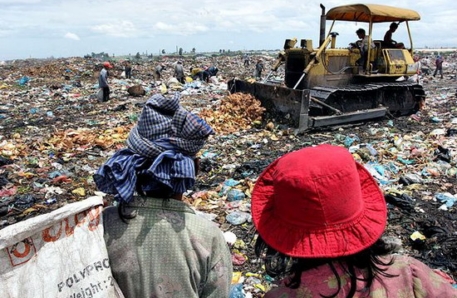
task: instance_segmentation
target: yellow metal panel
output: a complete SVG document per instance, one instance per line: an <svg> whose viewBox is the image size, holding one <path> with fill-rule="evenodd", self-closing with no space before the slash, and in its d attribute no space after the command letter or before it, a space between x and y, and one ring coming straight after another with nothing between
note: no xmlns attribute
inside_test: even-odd
<svg viewBox="0 0 457 298"><path fill-rule="evenodd" d="M395 49L384 49L386 61L387 61L387 72L390 74L405 74L407 69L407 65L405 59L406 54L409 53L405 50Z"/></svg>
<svg viewBox="0 0 457 298"><path fill-rule="evenodd" d="M415 10L394 7L385 5L373 4L353 4L351 5L347 5L335 7L329 10L326 15L326 19L329 20L355 21L360 22L384 22L405 21L420 20L420 16Z"/></svg>

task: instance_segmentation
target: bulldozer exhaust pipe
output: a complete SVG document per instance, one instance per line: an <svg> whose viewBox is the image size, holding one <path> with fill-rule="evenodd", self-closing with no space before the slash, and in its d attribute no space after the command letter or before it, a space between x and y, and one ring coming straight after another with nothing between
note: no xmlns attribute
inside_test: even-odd
<svg viewBox="0 0 457 298"><path fill-rule="evenodd" d="M325 6L322 4L320 4L320 6L322 10L320 21L320 34L319 47L322 45L326 38L325 34L326 28L326 17Z"/></svg>

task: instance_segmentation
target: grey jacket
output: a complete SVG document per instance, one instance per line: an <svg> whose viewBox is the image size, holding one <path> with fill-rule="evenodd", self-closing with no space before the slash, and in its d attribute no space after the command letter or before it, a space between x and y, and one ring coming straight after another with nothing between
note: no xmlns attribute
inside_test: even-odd
<svg viewBox="0 0 457 298"><path fill-rule="evenodd" d="M106 69L104 67L100 72L98 80L99 86L101 88L109 87L108 82L108 73Z"/></svg>

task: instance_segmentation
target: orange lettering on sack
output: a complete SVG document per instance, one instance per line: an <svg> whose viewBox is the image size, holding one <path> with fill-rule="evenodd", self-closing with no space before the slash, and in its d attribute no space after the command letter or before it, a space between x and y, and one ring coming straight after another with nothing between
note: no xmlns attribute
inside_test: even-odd
<svg viewBox="0 0 457 298"><path fill-rule="evenodd" d="M51 232L52 229L56 229L54 228L57 227L57 225L47 228L46 229L42 231L42 237L45 242L53 242L59 239L62 233L62 223L57 224L59 228L57 232L55 232L55 235L52 235Z"/></svg>
<svg viewBox="0 0 457 298"><path fill-rule="evenodd" d="M14 267L25 263L32 259L33 257L36 253L36 249L33 242L32 238L26 238L7 249L7 252L10 259L11 265L12 266Z"/></svg>
<svg viewBox="0 0 457 298"><path fill-rule="evenodd" d="M66 218L65 221L65 232L67 236L71 236L74 232L75 228L83 225L86 219L86 215L85 212L81 212L77 214L76 214L72 217Z"/></svg>
<svg viewBox="0 0 457 298"><path fill-rule="evenodd" d="M100 215L102 211L102 206L96 206L98 207L91 208L88 212L89 219L89 223L88 227L90 231L94 231L98 226L100 222Z"/></svg>
<svg viewBox="0 0 457 298"><path fill-rule="evenodd" d="M86 213L85 211L80 213L79 213L75 215L75 220L76 224L78 227L83 225L86 219ZM77 218L80 217L79 219Z"/></svg>
<svg viewBox="0 0 457 298"><path fill-rule="evenodd" d="M21 242L14 246L11 251L13 255L17 258L23 258L30 254L31 248L30 244L26 241L22 242ZM18 246L22 243L23 245L23 251L21 252L19 251Z"/></svg>
<svg viewBox="0 0 457 298"><path fill-rule="evenodd" d="M65 226L65 233L67 236L71 236L74 232L75 227L74 225L70 225L69 223L69 219L67 217L65 220L64 218Z"/></svg>

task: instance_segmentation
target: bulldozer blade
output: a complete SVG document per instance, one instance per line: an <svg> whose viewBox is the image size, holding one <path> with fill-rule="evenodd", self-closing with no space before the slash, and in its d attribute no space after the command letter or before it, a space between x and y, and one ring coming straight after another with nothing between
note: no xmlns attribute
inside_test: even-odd
<svg viewBox="0 0 457 298"><path fill-rule="evenodd" d="M296 90L289 88L279 86L274 84L254 82L253 84L246 81L233 79L233 80L228 81L228 89L230 93L240 92L250 94L260 101L262 106L266 108L268 114L273 118L277 119L290 126L307 128L309 101L309 90Z"/></svg>
<svg viewBox="0 0 457 298"><path fill-rule="evenodd" d="M381 107L379 108L352 112L348 112L340 115L322 116L314 117L310 117L308 127L316 127L331 126L341 124L357 122L372 119L381 118L385 116L387 112L387 108Z"/></svg>
<svg viewBox="0 0 457 298"><path fill-rule="evenodd" d="M357 122L384 117L388 112L388 108L383 106L343 112L335 115L310 115L310 108L312 104L315 104L311 95L310 89L299 90L268 83L257 83L259 82L250 83L246 81L233 79L228 82L228 89L230 93L242 92L252 95L260 101L262 106L266 108L269 117L274 118L278 121L287 125L298 128L298 131L303 131L317 127L322 127Z"/></svg>

